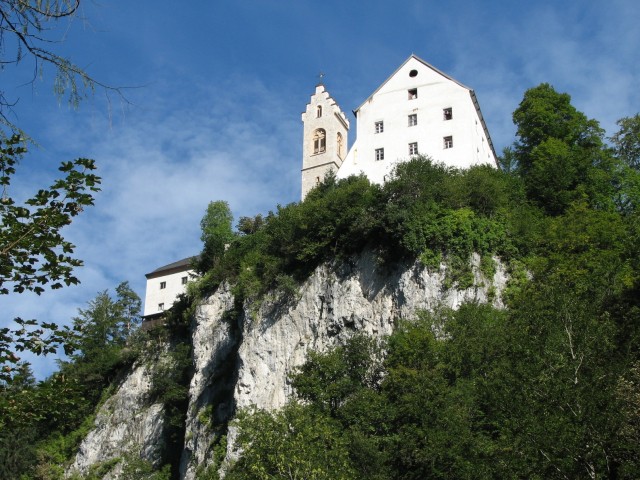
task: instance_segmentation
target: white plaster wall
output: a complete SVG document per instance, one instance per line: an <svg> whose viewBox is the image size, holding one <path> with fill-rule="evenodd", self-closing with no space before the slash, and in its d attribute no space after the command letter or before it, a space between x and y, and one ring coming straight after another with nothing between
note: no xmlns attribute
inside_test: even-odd
<svg viewBox="0 0 640 480"><path fill-rule="evenodd" d="M469 89L444 76L415 58L411 58L374 93L357 111L357 139L337 174L340 179L363 171L373 182L382 184L395 163L409 159L409 143L418 142L418 152L453 167L464 168L485 163L496 166L495 159L471 96ZM375 150L379 148L384 148L385 160L375 161ZM443 140L445 136L453 136L453 148L445 149ZM453 120L444 120L443 112L445 108L453 108ZM418 125L408 127L409 114L417 114ZM417 88L419 98L408 100L408 89ZM384 133L375 133L376 121L384 121ZM414 77L409 76L410 70L417 70L418 74Z"/></svg>
<svg viewBox="0 0 640 480"><path fill-rule="evenodd" d="M182 284L182 278L185 277L192 279L194 275L194 270L187 270L176 272L165 275L147 279L146 288L144 310L144 316L156 314L162 311L158 307L160 303L164 303L164 310L168 309L172 306L178 295L185 292L186 286ZM166 288L162 289L160 287L161 282L166 282Z"/></svg>

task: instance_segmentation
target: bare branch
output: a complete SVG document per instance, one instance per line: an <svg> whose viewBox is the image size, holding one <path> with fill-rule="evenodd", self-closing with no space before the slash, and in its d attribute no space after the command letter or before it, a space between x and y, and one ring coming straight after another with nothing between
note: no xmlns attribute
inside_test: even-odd
<svg viewBox="0 0 640 480"><path fill-rule="evenodd" d="M73 20L79 9L81 0L46 0L42 1L26 0L0 0L0 65L17 65L27 59L32 59L34 63L34 74L31 83L42 73L44 65L52 65L55 69L53 86L55 94L60 97L66 96L73 107L77 107L87 91L93 93L97 88L116 93L124 102L129 103L123 92L125 87L115 87L99 81L69 59L55 52L53 46L63 43L66 34L59 38L50 38L55 29L47 28L47 23L67 18ZM16 102L8 101L2 91L0 91L0 123L13 132L21 130L6 116L5 111L12 109ZM7 43L10 38L14 39L15 56L8 50Z"/></svg>

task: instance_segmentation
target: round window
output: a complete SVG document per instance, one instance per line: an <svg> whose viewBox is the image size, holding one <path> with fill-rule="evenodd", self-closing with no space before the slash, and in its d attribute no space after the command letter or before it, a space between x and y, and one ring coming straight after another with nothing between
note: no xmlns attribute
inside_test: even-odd
<svg viewBox="0 0 640 480"><path fill-rule="evenodd" d="M409 74L410 77L416 77L418 75L418 71L414 69L410 71Z"/></svg>

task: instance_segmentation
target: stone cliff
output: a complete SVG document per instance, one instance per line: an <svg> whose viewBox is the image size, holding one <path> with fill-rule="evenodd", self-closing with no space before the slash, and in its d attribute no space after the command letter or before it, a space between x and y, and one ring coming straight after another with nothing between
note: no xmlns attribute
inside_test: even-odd
<svg viewBox="0 0 640 480"><path fill-rule="evenodd" d="M445 288L446 268L443 264L438 272L431 272L419 263L401 266L389 271L379 271L373 254L365 253L347 265L321 265L299 288L296 295L284 299L276 294L261 301L237 305L228 285L224 285L197 306L192 322L193 361L194 373L191 379L184 446L180 468L181 479L193 479L213 461L215 440L222 434L227 434L227 459L234 458L234 431L225 427L236 410L254 405L259 408L274 409L282 406L292 394L287 375L304 361L309 350L321 351L342 341L357 332L380 336L389 335L398 319L411 318L421 309L429 310L441 306L456 308L465 301L491 302L501 307L500 296L508 278L500 262L492 278L486 279L479 270L480 257L473 257L475 283L468 289ZM137 445L141 457L152 462L157 461L154 445L161 445L163 431L161 406L145 404L144 366L132 371L111 400L104 404L98 414L95 429L84 441L74 463L74 470L85 471L93 463L123 455L118 450Z"/></svg>

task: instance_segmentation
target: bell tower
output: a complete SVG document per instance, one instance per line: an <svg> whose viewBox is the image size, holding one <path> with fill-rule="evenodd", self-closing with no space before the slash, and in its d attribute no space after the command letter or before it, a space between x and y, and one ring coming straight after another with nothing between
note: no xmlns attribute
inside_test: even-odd
<svg viewBox="0 0 640 480"><path fill-rule="evenodd" d="M312 188L323 180L326 174L331 170L337 172L347 154L349 122L335 101L325 89L321 79L316 87L315 91L306 107L306 111L302 113L303 131L303 155L301 195L303 199Z"/></svg>

